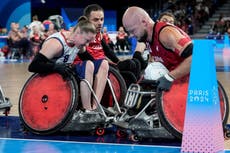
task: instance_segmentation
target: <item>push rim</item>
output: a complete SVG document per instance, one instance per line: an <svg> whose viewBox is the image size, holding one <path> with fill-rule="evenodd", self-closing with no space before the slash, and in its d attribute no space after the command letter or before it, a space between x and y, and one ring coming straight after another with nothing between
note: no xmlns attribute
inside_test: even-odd
<svg viewBox="0 0 230 153"><path fill-rule="evenodd" d="M24 86L22 91L20 95L19 104L19 115L21 120L26 128L30 131L37 134L48 134L53 133L59 130L67 124L75 110L77 106L78 96L78 88L77 83L73 75L69 81L64 81L62 77L58 73L55 73L44 76L37 74L33 74L28 80Z"/></svg>

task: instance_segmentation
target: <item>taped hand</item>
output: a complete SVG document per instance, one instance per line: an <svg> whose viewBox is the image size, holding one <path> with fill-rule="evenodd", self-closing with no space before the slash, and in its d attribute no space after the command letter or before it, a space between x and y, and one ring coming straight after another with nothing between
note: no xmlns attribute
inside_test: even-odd
<svg viewBox="0 0 230 153"><path fill-rule="evenodd" d="M157 91L169 91L169 90L171 87L174 80L174 78L168 74L163 75L165 76L160 77L157 81L158 82Z"/></svg>

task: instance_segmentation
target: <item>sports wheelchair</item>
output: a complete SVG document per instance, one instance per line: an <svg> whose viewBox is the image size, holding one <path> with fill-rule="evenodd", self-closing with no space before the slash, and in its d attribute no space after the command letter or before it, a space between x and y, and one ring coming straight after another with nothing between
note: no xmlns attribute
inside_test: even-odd
<svg viewBox="0 0 230 153"><path fill-rule="evenodd" d="M110 66L109 71L106 87L100 104L98 103L98 111L102 121L94 121L95 116L87 116L83 117L87 120L79 119L76 115L80 109L79 107L80 101L79 95L78 82L75 76L71 75L69 80L63 80L62 76L57 73L47 74L49 75L43 75L35 73L28 79L23 88L20 94L19 103L19 116L23 127L26 130L36 134L45 135L54 133L58 131L88 131L93 132L98 135L103 135L106 127L110 126L116 113L117 114L121 113L120 107L124 100L126 94L127 88L124 80L117 70L113 67ZM94 98L95 98L97 102L97 98L92 88L89 86L90 89ZM89 85L89 84L86 80L82 80L85 81Z"/></svg>
<svg viewBox="0 0 230 153"><path fill-rule="evenodd" d="M140 82L131 84L128 89L122 110L123 110L123 113L117 117L117 119L114 123L117 127L116 135L119 137L127 137L133 141L139 141L145 138L157 138L176 139L181 140L182 136L185 116L186 103L188 87L188 77L180 80L175 80L169 92L161 92L157 91L157 82L152 80L141 80ZM229 105L227 96L225 91L223 87L218 80L218 89L220 100L220 104L223 126L225 126L228 119L229 109ZM225 131L225 137L229 137L229 131Z"/></svg>

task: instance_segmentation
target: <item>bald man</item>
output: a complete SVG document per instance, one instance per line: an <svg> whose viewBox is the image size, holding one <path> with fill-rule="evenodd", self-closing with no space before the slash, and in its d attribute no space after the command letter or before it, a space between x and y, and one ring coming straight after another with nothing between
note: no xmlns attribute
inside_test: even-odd
<svg viewBox="0 0 230 153"><path fill-rule="evenodd" d="M150 17L146 11L142 8L133 6L128 8L125 12L122 19L123 24L125 28L131 36L135 36L138 41L142 42L149 43L150 49L150 54L154 61L159 62L166 66L169 71L169 73L163 76L157 80L159 83L158 90L162 90L167 91L171 88L173 81L180 78L189 76L192 54L193 46L192 41L188 35L184 31L177 27L171 24L168 24L164 22L154 22Z"/></svg>

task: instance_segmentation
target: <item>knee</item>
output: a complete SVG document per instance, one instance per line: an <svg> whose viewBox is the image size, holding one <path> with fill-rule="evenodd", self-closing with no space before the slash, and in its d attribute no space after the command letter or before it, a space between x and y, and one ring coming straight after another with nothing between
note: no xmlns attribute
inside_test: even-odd
<svg viewBox="0 0 230 153"><path fill-rule="evenodd" d="M90 74L89 73L93 74L94 70L94 65L92 61L87 61L86 64L86 74Z"/></svg>
<svg viewBox="0 0 230 153"><path fill-rule="evenodd" d="M100 69L104 71L106 73L108 73L109 69L109 64L107 60L103 60L101 64Z"/></svg>

